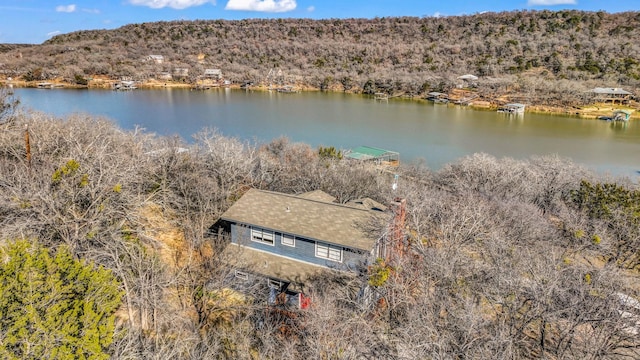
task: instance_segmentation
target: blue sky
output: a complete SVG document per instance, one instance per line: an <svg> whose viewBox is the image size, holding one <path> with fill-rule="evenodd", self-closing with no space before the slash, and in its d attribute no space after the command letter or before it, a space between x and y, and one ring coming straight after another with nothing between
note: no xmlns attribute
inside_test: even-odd
<svg viewBox="0 0 640 360"><path fill-rule="evenodd" d="M640 0L477 0L473 1L459 0L438 1L428 0L0 0L0 43L41 43L57 34L89 29L113 29L127 24L158 21L212 19L279 18L279 17L324 19L329 18L367 18L391 16L450 16L479 13L486 11L537 10L548 9L552 10L571 9L594 11L603 10L609 12L635 11L640 10Z"/></svg>

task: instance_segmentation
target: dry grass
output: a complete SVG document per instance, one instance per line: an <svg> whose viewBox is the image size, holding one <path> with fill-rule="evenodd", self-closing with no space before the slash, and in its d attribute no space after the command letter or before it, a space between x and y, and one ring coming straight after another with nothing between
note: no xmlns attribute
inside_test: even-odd
<svg viewBox="0 0 640 360"><path fill-rule="evenodd" d="M160 245L156 250L159 257L165 264L173 268L184 266L187 259L188 248L186 245L186 240L183 232L174 224L169 220L176 217L163 210L159 205L152 203L146 203L141 207L139 211L141 226L144 230L144 236L150 238Z"/></svg>

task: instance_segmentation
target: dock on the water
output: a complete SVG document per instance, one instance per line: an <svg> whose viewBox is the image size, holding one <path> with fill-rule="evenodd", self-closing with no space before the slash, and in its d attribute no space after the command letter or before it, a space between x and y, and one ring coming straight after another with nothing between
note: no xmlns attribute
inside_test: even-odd
<svg viewBox="0 0 640 360"><path fill-rule="evenodd" d="M510 103L502 106L498 108L497 112L511 114L524 114L526 105L519 103Z"/></svg>
<svg viewBox="0 0 640 360"><path fill-rule="evenodd" d="M374 147L366 146L359 146L359 147L349 150L345 152L345 157L349 159L361 160L366 161L374 161L380 165L395 166L399 166L399 153L394 151Z"/></svg>

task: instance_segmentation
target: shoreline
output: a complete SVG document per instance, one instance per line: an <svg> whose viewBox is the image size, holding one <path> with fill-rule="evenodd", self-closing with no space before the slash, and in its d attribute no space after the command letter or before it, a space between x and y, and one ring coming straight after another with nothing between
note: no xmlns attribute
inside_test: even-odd
<svg viewBox="0 0 640 360"><path fill-rule="evenodd" d="M580 106L576 105L563 107L532 104L526 106L525 113L544 114L562 116L569 116L597 120L601 117L611 116L613 111L623 109L632 111L629 120L640 120L640 104L624 106L605 103L594 103ZM47 82L53 85L52 89L112 89L114 84L120 82L115 80L98 78L90 80L87 85L80 85L56 80L46 81L28 82L21 80L0 80L0 86L4 86L24 88L38 88L38 84ZM210 89L223 88L242 89L239 84L222 85L218 84L204 84L178 83L171 81L162 81L154 80L135 84L137 89L153 90L162 89L193 89L199 85L210 86ZM496 111L500 105L495 101L504 95L498 95L491 101L483 100L469 103L468 105L447 103L442 105L466 106L476 110ZM296 86L296 92L316 92L323 91L318 88L306 86ZM393 98L414 101L422 101L429 102L424 97L408 96L398 96ZM271 91L273 90L263 85L251 86L251 91ZM339 91L330 89L326 92L357 94L363 93L355 91ZM207 89L201 89L197 91L207 91Z"/></svg>

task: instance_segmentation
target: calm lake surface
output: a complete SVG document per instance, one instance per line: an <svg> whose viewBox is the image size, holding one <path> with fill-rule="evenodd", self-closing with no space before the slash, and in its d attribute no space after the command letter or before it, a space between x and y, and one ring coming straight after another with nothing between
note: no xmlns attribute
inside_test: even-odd
<svg viewBox="0 0 640 360"><path fill-rule="evenodd" d="M515 116L451 105L432 104L428 102L392 99L387 102L378 102L367 96L346 94L313 92L289 94L262 91L246 92L242 90L220 89L205 91L193 91L181 89L120 91L102 90L75 90L61 89L49 90L20 88L14 90L23 107L62 116L74 113L87 113L108 117L124 129L132 129L137 125L158 135L177 135L190 142L193 134L206 127L217 128L223 135L253 141L266 142L284 135L293 142L303 142L313 146L333 146L344 149L365 145L383 148L399 152L403 162L424 161L427 166L434 170L461 157L478 152L483 152L499 157L527 158L533 155L558 154L600 171L637 178L640 167L640 124L634 121L624 124L562 116L531 114Z"/></svg>

